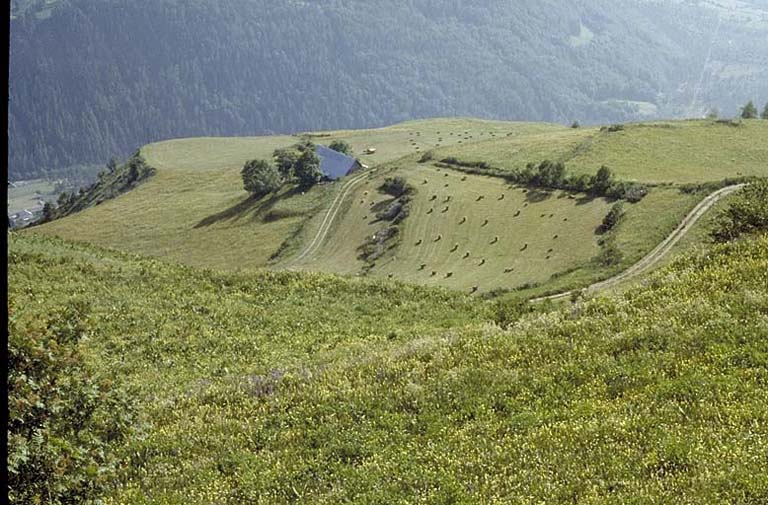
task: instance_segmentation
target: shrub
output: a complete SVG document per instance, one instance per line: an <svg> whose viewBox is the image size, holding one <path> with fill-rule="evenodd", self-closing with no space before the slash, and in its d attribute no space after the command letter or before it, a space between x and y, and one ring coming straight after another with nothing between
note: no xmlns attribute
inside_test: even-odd
<svg viewBox="0 0 768 505"><path fill-rule="evenodd" d="M93 376L78 349L79 341L85 332L82 307L71 306L43 321L33 317L19 318L9 307L8 372L8 487L10 503L83 503L100 495L118 470L119 462L112 448L132 432L132 407L125 394L109 378Z"/></svg>
<svg viewBox="0 0 768 505"><path fill-rule="evenodd" d="M245 191L247 191L257 198L276 191L281 187L281 178L276 168L270 162L263 160L252 160L247 162L241 172Z"/></svg>
<svg viewBox="0 0 768 505"><path fill-rule="evenodd" d="M350 144L343 140L334 140L329 146L329 148L343 154L350 155L352 151Z"/></svg>
<svg viewBox="0 0 768 505"><path fill-rule="evenodd" d="M768 232L768 180L762 179L750 184L740 191L735 197L732 203L717 216L718 226L712 233L712 237L717 241L722 242L733 240L744 234L760 232Z"/></svg>
<svg viewBox="0 0 768 505"><path fill-rule="evenodd" d="M616 202L611 208L608 213L604 218L599 228L600 233L605 233L609 231L615 227L619 222L624 215L623 206L623 202Z"/></svg>
<svg viewBox="0 0 768 505"><path fill-rule="evenodd" d="M413 189L403 177L397 176L395 177L387 177L378 190L381 192L398 198L407 193L410 193Z"/></svg>
<svg viewBox="0 0 768 505"><path fill-rule="evenodd" d="M601 250L597 257L595 259L599 265L607 267L619 264L623 258L623 254L613 240L610 239L603 242Z"/></svg>

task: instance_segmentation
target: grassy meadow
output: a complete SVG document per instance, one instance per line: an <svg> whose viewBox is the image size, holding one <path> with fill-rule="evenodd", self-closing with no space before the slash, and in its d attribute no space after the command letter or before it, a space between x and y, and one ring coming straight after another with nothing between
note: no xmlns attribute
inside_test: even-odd
<svg viewBox="0 0 768 505"><path fill-rule="evenodd" d="M93 373L128 391L136 413L136 435L110 448L126 462L102 497L105 504L312 503L763 503L768 497L764 440L768 437L767 380L768 237L717 247L705 255L682 258L648 278L645 286L615 298L596 297L562 310L499 319L500 305L445 290L385 281L347 279L325 274L274 272L230 274L181 266L150 258L24 233L9 235L9 315L14 321L39 319L62 305L87 306L81 348Z"/></svg>
<svg viewBox="0 0 768 505"><path fill-rule="evenodd" d="M247 159L269 158L274 149L294 144L300 136L178 139L147 145L140 152L158 173L133 191L70 217L38 227L33 231L172 260L188 265L226 271L291 268L354 275L363 274L467 291L513 290L518 298L583 286L624 270L653 249L707 193L682 193L678 185L750 175L768 175L768 153L761 139L768 138L768 122L747 120L736 126L710 121L681 121L631 124L618 131L603 131L599 128L570 128L554 124L497 122L458 118L412 121L381 129L307 133L314 142L327 144L339 138L348 142L361 161L372 167L366 180L345 194L325 236L311 253L294 262L307 245L313 242L326 219L326 212L342 193L344 182L319 185L304 193L287 186L277 194L254 201L242 188L240 170ZM466 174L434 166L434 162L445 157L484 162L504 170L547 159L563 161L571 172L593 174L600 165L608 165L619 179L651 183L650 194L640 202L625 206L625 217L609 237L621 253L611 265L596 263L602 237L595 232L611 204L601 199L511 187L502 179ZM374 217L388 199L375 190L387 176L404 175L416 188L411 215L404 222L397 247L372 266L359 259L361 244L381 227ZM432 163L417 163L427 151L432 155ZM363 154L368 147L376 149L374 154Z"/></svg>
<svg viewBox="0 0 768 505"><path fill-rule="evenodd" d="M625 125L623 130L611 132L595 128L563 129L486 141L466 146L455 146L434 151L437 158L454 157L463 161L483 161L494 167L511 170L523 168L529 162L537 163L545 159L564 162L571 172L593 175L601 165L606 165L621 179L655 184L668 183L677 184L719 181L729 177L754 176L768 176L768 122L759 120L746 120L735 125L708 120L688 120L631 124Z"/></svg>
<svg viewBox="0 0 768 505"><path fill-rule="evenodd" d="M463 174L425 164L411 163L389 170L383 170L375 177L358 186L349 198L350 206L317 254L305 260L305 268L347 274L356 274L364 268L356 246L383 226L374 214L393 199L376 191L386 177L403 176L415 189L410 213L402 227L401 242L396 250L382 258L370 271L370 275L462 290L478 287L478 292L545 282L555 273L574 268L588 261L599 252L596 230L610 206L602 199L590 199L581 194L573 197L561 192L545 194L511 186L501 179Z"/></svg>

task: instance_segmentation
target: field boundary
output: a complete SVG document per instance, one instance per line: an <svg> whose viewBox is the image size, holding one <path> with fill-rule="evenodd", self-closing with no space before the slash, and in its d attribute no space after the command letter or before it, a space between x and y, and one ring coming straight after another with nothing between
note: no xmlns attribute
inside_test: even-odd
<svg viewBox="0 0 768 505"><path fill-rule="evenodd" d="M695 223L716 203L724 197L744 187L744 182L722 188L708 195L685 217L675 230L649 253L636 263L617 275L610 278L593 284L587 287L586 291L591 292L611 288L650 269L665 257L670 251L690 230ZM542 302L548 300L556 300L568 297L581 290L576 289L556 294L530 299L532 303Z"/></svg>

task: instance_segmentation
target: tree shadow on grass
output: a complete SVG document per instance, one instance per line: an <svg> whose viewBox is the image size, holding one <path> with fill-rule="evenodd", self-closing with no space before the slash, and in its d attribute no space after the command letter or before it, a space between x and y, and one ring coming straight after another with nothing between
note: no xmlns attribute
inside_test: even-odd
<svg viewBox="0 0 768 505"><path fill-rule="evenodd" d="M528 187L525 194L525 198L528 203L539 203L544 201L552 197L552 192L548 190L543 190L538 188L532 187Z"/></svg>
<svg viewBox="0 0 768 505"><path fill-rule="evenodd" d="M278 202L292 197L302 192L302 188L295 187L284 193L273 194L257 199L250 196L247 197L235 205L223 211L211 215L203 219L194 226L195 229L207 227L220 222L233 220L236 221L251 214L255 220L264 215L272 209Z"/></svg>

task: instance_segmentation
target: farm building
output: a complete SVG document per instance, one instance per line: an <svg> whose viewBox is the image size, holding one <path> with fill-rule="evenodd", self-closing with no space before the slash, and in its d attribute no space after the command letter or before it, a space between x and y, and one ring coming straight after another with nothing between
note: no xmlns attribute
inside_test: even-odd
<svg viewBox="0 0 768 505"><path fill-rule="evenodd" d="M315 150L316 154L320 157L321 161L320 169L330 180L336 180L349 174L361 168L360 164L356 159L321 145L317 145Z"/></svg>

